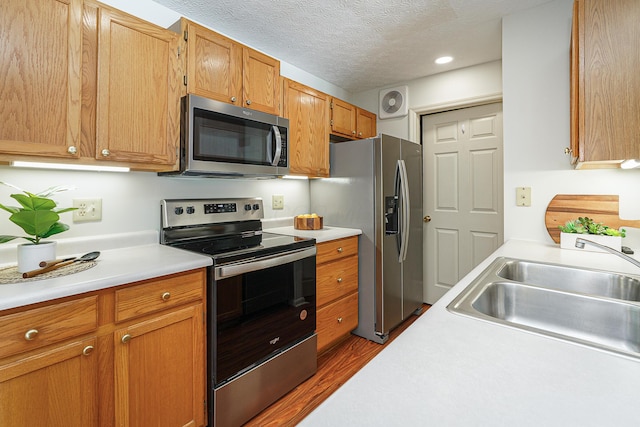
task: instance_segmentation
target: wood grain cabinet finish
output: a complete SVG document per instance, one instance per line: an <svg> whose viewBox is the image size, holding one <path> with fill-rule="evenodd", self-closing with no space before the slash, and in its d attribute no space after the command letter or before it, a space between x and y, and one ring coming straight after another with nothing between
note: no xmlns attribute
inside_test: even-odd
<svg viewBox="0 0 640 427"><path fill-rule="evenodd" d="M322 353L348 336L350 332L356 328L358 323L358 236L345 238L317 244L316 266L317 300L317 319L318 353Z"/></svg>
<svg viewBox="0 0 640 427"><path fill-rule="evenodd" d="M356 119L357 139L364 139L374 137L377 135L377 118L376 114L360 108L357 108L356 113L357 114Z"/></svg>
<svg viewBox="0 0 640 427"><path fill-rule="evenodd" d="M79 156L81 108L81 70L82 62L81 51L82 41L81 26L82 0L3 0L0 12L0 154L31 155L73 159Z"/></svg>
<svg viewBox="0 0 640 427"><path fill-rule="evenodd" d="M5 344L0 349L0 425L5 426L131 426L204 426L206 417L205 379L206 375L204 314L206 273L203 268L86 294L0 312L0 340ZM133 304L142 306L134 309Z"/></svg>
<svg viewBox="0 0 640 427"><path fill-rule="evenodd" d="M640 2L633 0L622 0L613 2L605 0L574 0L574 9L571 48L571 139L572 161L576 168L617 167L622 159L640 159L640 61Z"/></svg>
<svg viewBox="0 0 640 427"><path fill-rule="evenodd" d="M182 19L171 27L182 34L187 63L185 76L186 92L192 94L276 115L281 114L280 62L275 59L250 48L186 19Z"/></svg>
<svg viewBox="0 0 640 427"><path fill-rule="evenodd" d="M363 139L376 136L377 131L375 114L355 106L337 98L332 98L331 103L331 134L342 138L351 139Z"/></svg>
<svg viewBox="0 0 640 427"><path fill-rule="evenodd" d="M284 117L289 119L289 165L291 174L300 174L312 177L329 177L329 106L330 100L329 96L314 89L289 79L284 79Z"/></svg>

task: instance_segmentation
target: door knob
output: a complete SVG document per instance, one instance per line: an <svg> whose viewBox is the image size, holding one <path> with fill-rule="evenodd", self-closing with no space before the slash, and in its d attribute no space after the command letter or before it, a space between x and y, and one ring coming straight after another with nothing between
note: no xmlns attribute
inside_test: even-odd
<svg viewBox="0 0 640 427"><path fill-rule="evenodd" d="M427 223L431 221L431 217L427 215L428 216L424 216L423 218L423 222Z"/></svg>

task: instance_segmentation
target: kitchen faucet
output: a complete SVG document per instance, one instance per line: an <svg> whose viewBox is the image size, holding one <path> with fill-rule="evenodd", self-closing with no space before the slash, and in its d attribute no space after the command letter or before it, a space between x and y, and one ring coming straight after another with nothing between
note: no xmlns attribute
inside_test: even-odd
<svg viewBox="0 0 640 427"><path fill-rule="evenodd" d="M580 238L576 238L575 247L583 249L586 243L587 244L597 247L610 253L618 256L630 262L636 266L640 268L640 261L637 260L621 252L607 246L586 239Z"/></svg>

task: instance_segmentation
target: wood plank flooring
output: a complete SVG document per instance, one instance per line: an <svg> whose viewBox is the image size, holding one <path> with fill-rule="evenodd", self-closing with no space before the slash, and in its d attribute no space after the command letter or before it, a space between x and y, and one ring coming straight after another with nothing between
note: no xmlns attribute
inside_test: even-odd
<svg viewBox="0 0 640 427"><path fill-rule="evenodd" d="M245 424L245 427L257 427L294 426L298 423L342 385L417 319L420 316L410 316L407 320L390 332L389 340L383 345L378 344L357 336L352 335L331 349L319 356L317 373ZM423 314L430 306L425 304L423 308Z"/></svg>

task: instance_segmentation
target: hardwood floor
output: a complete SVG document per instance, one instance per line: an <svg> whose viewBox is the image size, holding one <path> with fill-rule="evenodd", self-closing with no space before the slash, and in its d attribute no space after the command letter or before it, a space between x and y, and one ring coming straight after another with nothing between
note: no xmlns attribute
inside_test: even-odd
<svg viewBox="0 0 640 427"><path fill-rule="evenodd" d="M342 385L417 319L420 316L411 316L406 321L390 332L389 340L383 346L352 334L345 340L319 356L317 373L245 424L250 427L285 426L294 426L306 416ZM422 314L431 306L424 304Z"/></svg>

